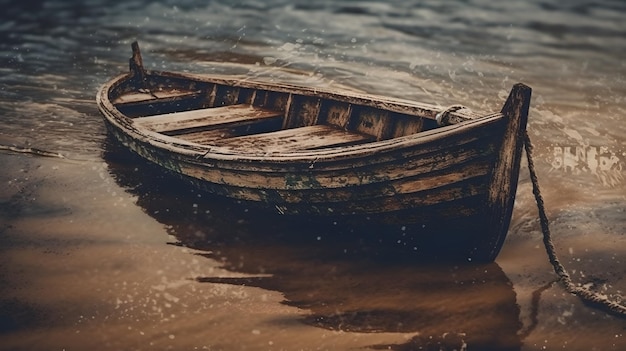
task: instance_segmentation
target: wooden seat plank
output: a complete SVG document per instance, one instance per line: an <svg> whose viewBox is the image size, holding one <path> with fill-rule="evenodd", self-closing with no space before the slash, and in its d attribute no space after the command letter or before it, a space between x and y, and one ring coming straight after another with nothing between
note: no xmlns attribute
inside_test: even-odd
<svg viewBox="0 0 626 351"><path fill-rule="evenodd" d="M252 135L242 136L220 140L215 144L238 150L260 150L264 152L285 152L301 150L309 150L327 147L350 145L374 140L374 137L364 134L347 131L336 127L325 125L314 125L271 132Z"/></svg>
<svg viewBox="0 0 626 351"><path fill-rule="evenodd" d="M271 110L246 104L238 104L219 107L209 108L143 117L133 118L133 123L137 125L160 133L186 130L201 129L211 129L245 123L251 123L265 119L282 117L283 112Z"/></svg>
<svg viewBox="0 0 626 351"><path fill-rule="evenodd" d="M122 106L148 103L163 102L173 100L198 97L201 91L194 91L164 90L162 91L137 91L121 95L112 102L117 106Z"/></svg>

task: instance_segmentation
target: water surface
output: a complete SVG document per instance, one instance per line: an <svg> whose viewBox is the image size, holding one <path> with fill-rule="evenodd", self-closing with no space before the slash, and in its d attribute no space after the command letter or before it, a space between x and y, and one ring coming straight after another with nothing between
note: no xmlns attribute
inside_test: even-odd
<svg viewBox="0 0 626 351"><path fill-rule="evenodd" d="M478 112L499 110L513 83L521 81L534 88L529 126L538 172L559 255L575 280L619 300L626 288L626 214L625 61L626 7L622 1L551 1L497 2L478 0L452 2L430 1L158 1L91 1L76 4L59 1L0 1L4 10L0 24L0 234L0 350L107 349L313 350L454 348L467 343L468 349L493 350L591 349L624 350L626 322L584 305L557 285L544 251L527 173L523 167L510 234L496 263L480 266L433 264L378 255L366 232L344 237L330 230L307 226L201 194L129 154L108 137L93 98L98 88L108 79L126 70L131 42L138 39L148 68L226 74L324 87L338 87L448 106L459 102Z"/></svg>

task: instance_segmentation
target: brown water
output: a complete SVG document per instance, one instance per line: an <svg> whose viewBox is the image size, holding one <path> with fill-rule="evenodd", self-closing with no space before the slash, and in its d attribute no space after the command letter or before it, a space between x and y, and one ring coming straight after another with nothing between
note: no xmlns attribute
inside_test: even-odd
<svg viewBox="0 0 626 351"><path fill-rule="evenodd" d="M516 2L316 1L246 1L197 2L88 1L83 3L0 1L4 11L0 25L0 266L0 350L240 350L460 349L464 343L469 350L626 350L626 322L585 305L562 289L546 259L527 173L523 167L509 238L495 263L487 265L454 265L429 263L386 254L395 243L371 241L371 233L337 234L332 229L294 222L199 193L134 157L108 138L93 99L99 85L126 68L131 42L139 39L147 67L242 75L310 85L344 87L438 104L462 103L478 111L498 109L512 84L520 80L534 88L529 130L535 146L535 158L558 253L575 280L619 300L626 289L626 203L625 72L626 7L622 1L581 2L536 1ZM42 149L63 158L24 153L30 148Z"/></svg>

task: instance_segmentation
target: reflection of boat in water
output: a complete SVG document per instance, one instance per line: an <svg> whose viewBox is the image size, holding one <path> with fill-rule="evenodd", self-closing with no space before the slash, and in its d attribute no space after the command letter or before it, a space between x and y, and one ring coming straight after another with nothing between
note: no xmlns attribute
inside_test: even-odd
<svg viewBox="0 0 626 351"><path fill-rule="evenodd" d="M417 266L404 262L386 263L357 260L327 259L321 255L306 259L291 257L287 260L269 257L259 258L254 251L243 252L233 247L232 258L236 258L238 263L243 255L250 264L251 272L237 268L237 272L253 273L255 264L263 264L268 273L279 272L268 277L250 278L230 278L210 277L200 278L202 282L244 285L279 291L285 295L286 304L310 311L303 319L305 323L325 329L364 333L387 332L420 333L405 346L423 347L428 344L437 345L445 334L460 336L462 340L476 350L517 350L520 346L518 331L521 325L518 319L519 311L511 284L497 264L452 266L448 265L427 265Z"/></svg>
<svg viewBox="0 0 626 351"><path fill-rule="evenodd" d="M183 177L199 188L234 199L248 201L277 210L281 213L346 218L357 223L367 218L373 223L384 223L402 227L409 238L445 255L465 260L493 261L499 252L507 233L516 192L522 146L522 135L526 127L531 89L523 84L515 84L501 111L474 115L459 107L444 110L432 105L377 96L223 77L144 70L138 46L134 43L129 73L118 76L104 85L95 99L110 131L127 147L148 160Z"/></svg>
<svg viewBox="0 0 626 351"><path fill-rule="evenodd" d="M225 269L254 276L250 278L201 277L198 281L211 284L230 284L251 286L281 292L285 297L284 303L308 311L301 322L317 327L348 332L370 333L389 332L416 333L415 337L403 345L376 345L372 347L402 350L433 349L441 343L452 342L450 336L456 336L469 346L468 350L519 350L521 345L518 333L521 327L515 293L509 280L496 263L452 266L454 265L424 262L415 265L414 256L398 256L393 248L396 242L379 242L379 236L330 234L325 227L306 226L277 219L281 216L250 211L220 197L198 196L196 189L166 174L154 172L158 169L128 152L110 139L104 156L115 179L130 192L138 196L137 202L148 214L166 225L171 234L179 240L175 244L206 251L206 255L222 262ZM154 174L149 178L142 177L145 173Z"/></svg>

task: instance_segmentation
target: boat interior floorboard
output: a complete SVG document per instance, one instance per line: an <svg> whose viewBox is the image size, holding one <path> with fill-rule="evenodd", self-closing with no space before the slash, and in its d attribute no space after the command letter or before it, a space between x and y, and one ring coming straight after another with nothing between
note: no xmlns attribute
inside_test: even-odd
<svg viewBox="0 0 626 351"><path fill-rule="evenodd" d="M352 145L372 141L376 139L372 136L360 133L347 131L338 127L327 125L313 125L258 134L223 139L215 144L235 150L258 150L264 152L286 152L302 150L310 150L330 147Z"/></svg>

